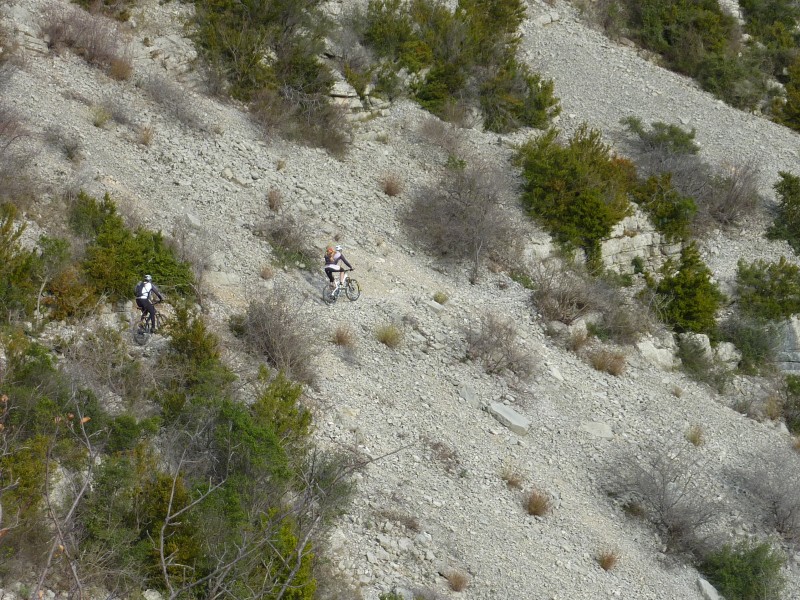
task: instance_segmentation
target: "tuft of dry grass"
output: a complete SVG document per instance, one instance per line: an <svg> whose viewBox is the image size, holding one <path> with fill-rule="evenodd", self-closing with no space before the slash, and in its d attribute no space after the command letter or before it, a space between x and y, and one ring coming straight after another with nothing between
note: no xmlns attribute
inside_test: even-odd
<svg viewBox="0 0 800 600"><path fill-rule="evenodd" d="M146 146L150 146L153 140L155 133L154 128L150 125L146 125L139 128L138 139L138 144Z"/></svg>
<svg viewBox="0 0 800 600"><path fill-rule="evenodd" d="M784 409L783 402L777 396L771 395L766 400L764 404L764 414L766 418L772 421L777 421L783 418L784 414Z"/></svg>
<svg viewBox="0 0 800 600"><path fill-rule="evenodd" d="M705 436L704 431L701 425L697 424L692 424L688 429L685 434L685 439L694 446L697 447L704 445L705 441Z"/></svg>
<svg viewBox="0 0 800 600"><path fill-rule="evenodd" d="M284 159L280 159L276 161L276 170L279 171L283 171L286 167L287 161Z"/></svg>
<svg viewBox="0 0 800 600"><path fill-rule="evenodd" d="M683 389L678 386L673 386L671 390L671 392L674 397L679 398L683 395Z"/></svg>
<svg viewBox="0 0 800 600"><path fill-rule="evenodd" d="M108 124L112 117L111 113L106 107L101 105L93 107L92 112L92 122L95 127L100 128L105 128Z"/></svg>
<svg viewBox="0 0 800 600"><path fill-rule="evenodd" d="M274 269L272 265L266 264L261 268L260 273L260 277L265 280L271 280L274 275Z"/></svg>
<svg viewBox="0 0 800 600"><path fill-rule="evenodd" d="M546 515L552 510L552 502L548 494L534 488L528 495L525 500L525 507L529 515L541 517Z"/></svg>
<svg viewBox="0 0 800 600"><path fill-rule="evenodd" d="M608 373L615 376L619 376L624 372L626 364L626 357L624 353L617 351L606 349L600 349L589 354L589 361L592 367L597 370Z"/></svg>
<svg viewBox="0 0 800 600"><path fill-rule="evenodd" d="M267 200L270 211L276 212L280 210L283 204L283 198L282 194L280 190L276 188L270 188L270 189L267 195Z"/></svg>
<svg viewBox="0 0 800 600"><path fill-rule="evenodd" d="M379 181L382 191L387 195L391 197L398 196L403 192L404 186L402 180L398 174L389 172L383 175Z"/></svg>
<svg viewBox="0 0 800 600"><path fill-rule="evenodd" d="M566 341L566 349L576 354L577 354L584 350L590 341L590 337L585 330L576 329L572 331Z"/></svg>
<svg viewBox="0 0 800 600"><path fill-rule="evenodd" d="M632 501L628 501L622 506L623 510L628 516L636 518L644 518L647 514L645 509L640 502Z"/></svg>
<svg viewBox="0 0 800 600"><path fill-rule="evenodd" d="M505 464L501 472L501 477L508 487L512 489L521 489L525 479L522 473L514 466L510 464Z"/></svg>
<svg viewBox="0 0 800 600"><path fill-rule="evenodd" d="M796 452L800 452L800 436L795 436L792 441L792 447Z"/></svg>
<svg viewBox="0 0 800 600"><path fill-rule="evenodd" d="M620 557L618 551L614 550L603 550L597 554L597 562L604 571L611 571L617 564Z"/></svg>
<svg viewBox="0 0 800 600"><path fill-rule="evenodd" d="M119 56L116 56L111 59L107 69L109 77L118 81L126 81L130 79L133 73L133 64L131 59L127 52Z"/></svg>
<svg viewBox="0 0 800 600"><path fill-rule="evenodd" d="M440 291L436 291L433 296L433 300L439 304L444 305L449 299L448 295L445 293Z"/></svg>
<svg viewBox="0 0 800 600"><path fill-rule="evenodd" d="M449 569L445 576L448 582L450 589L456 592L460 592L465 590L468 587L470 579L468 575L462 571L457 569Z"/></svg>
<svg viewBox="0 0 800 600"><path fill-rule="evenodd" d="M332 337L333 344L343 347L352 348L355 344L356 337L352 329L348 326L344 325L339 325L334 331Z"/></svg>
<svg viewBox="0 0 800 600"><path fill-rule="evenodd" d="M376 339L391 349L396 349L401 343L403 339L403 334L402 330L393 324L379 326L376 332Z"/></svg>

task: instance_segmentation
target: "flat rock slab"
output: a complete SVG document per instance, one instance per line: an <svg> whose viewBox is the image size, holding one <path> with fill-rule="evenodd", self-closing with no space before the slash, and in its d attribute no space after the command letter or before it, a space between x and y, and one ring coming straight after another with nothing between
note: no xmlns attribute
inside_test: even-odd
<svg viewBox="0 0 800 600"><path fill-rule="evenodd" d="M488 412L494 416L497 420L513 432L519 435L526 435L530 427L530 421L525 417L521 415L512 408L501 403L493 402L488 408Z"/></svg>
<svg viewBox="0 0 800 600"><path fill-rule="evenodd" d="M581 422L580 428L594 437L604 439L613 439L613 432L611 428L607 423L597 422Z"/></svg>

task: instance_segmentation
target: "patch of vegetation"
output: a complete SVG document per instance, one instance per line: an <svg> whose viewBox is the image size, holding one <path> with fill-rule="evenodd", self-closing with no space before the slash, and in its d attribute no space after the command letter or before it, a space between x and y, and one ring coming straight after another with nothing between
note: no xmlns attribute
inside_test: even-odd
<svg viewBox="0 0 800 600"><path fill-rule="evenodd" d="M400 328L393 324L387 324L378 327L375 332L376 340L392 349L396 349L402 343L404 336L403 332Z"/></svg>
<svg viewBox="0 0 800 600"><path fill-rule="evenodd" d="M340 113L329 102L327 97L334 81L331 70L317 58L323 53L325 34L331 28L322 10L323 0L265 0L251 4L228 0L194 0L196 28L193 37L196 47L218 79L225 82L226 92L235 98L251 103L252 113L257 122L290 138L327 149L336 155L343 152L345 143Z"/></svg>
<svg viewBox="0 0 800 600"><path fill-rule="evenodd" d="M743 260L739 260L737 274L737 289L740 310L745 314L757 318L772 320L784 319L800 312L800 268L783 257L777 263L758 260L748 264Z"/></svg>
<svg viewBox="0 0 800 600"><path fill-rule="evenodd" d="M682 196L678 191L673 188L671 181L671 175L667 173L660 176L653 176L632 190L631 197L645 212L657 230L670 240L674 241L688 238L693 218L697 211L697 206L691 197Z"/></svg>
<svg viewBox="0 0 800 600"><path fill-rule="evenodd" d="M712 337L716 336L717 328L715 316L721 304L723 297L716 284L712 282L710 269L701 260L697 246L693 243L682 249L678 265L670 259L661 269L662 278L655 287L655 293L661 299L660 315L664 322L672 326L679 332L705 333Z"/></svg>
<svg viewBox="0 0 800 600"><path fill-rule="evenodd" d="M599 132L582 125L565 146L558 144L559 131L553 129L523 145L516 156L524 178L523 201L530 215L544 225L559 243L584 250L588 264L598 266L600 259L600 241L609 236L613 226L629 213L628 193L633 189L636 180L635 169L632 163L611 156L609 147L602 143Z"/></svg>
<svg viewBox="0 0 800 600"><path fill-rule="evenodd" d="M741 354L742 358L739 365L739 370L743 373L749 375L755 375L769 370L775 358L779 342L779 329L776 324L763 318L734 316L721 325L722 339L734 344Z"/></svg>
<svg viewBox="0 0 800 600"><path fill-rule="evenodd" d="M99 292L106 294L113 300L130 298L135 283L146 273L150 273L162 289L177 293L180 297L193 295L194 276L190 265L179 260L160 232L153 232L140 227L133 231L126 227L122 218L117 212L116 205L107 193L100 201L80 191L69 212L69 222L74 232L88 240L85 257L82 267L89 281Z"/></svg>
<svg viewBox="0 0 800 600"><path fill-rule="evenodd" d="M677 125L664 123L659 121L651 123L650 130L646 129L639 118L630 115L620 121L628 130L636 135L640 146L646 151L652 151L657 150L673 154L697 154L700 148L694 140L696 133L695 129L687 131Z"/></svg>
<svg viewBox="0 0 800 600"><path fill-rule="evenodd" d="M495 374L500 374L507 371L522 379L528 378L534 370L535 364L527 350L519 344L516 324L511 320L489 313L476 324L472 325L467 332L466 338L467 346L466 358L482 363L486 373Z"/></svg>
<svg viewBox="0 0 800 600"><path fill-rule="evenodd" d="M700 568L717 590L729 600L750 600L756 598L766 600L780 600L786 582L781 572L785 564L785 557L767 542L754 542L744 541L736 544L727 544L706 556Z"/></svg>
<svg viewBox="0 0 800 600"><path fill-rule="evenodd" d="M398 93L400 70L416 74L409 90L421 106L445 120L457 119L470 104L481 109L485 129L505 133L524 126L543 128L561 111L553 94L553 83L532 72L516 58L519 39L518 29L524 17L525 5L521 0L461 0L454 12L436 0L369 0L364 13L356 11L350 21L360 42L373 51L379 62L370 68L377 93L392 97Z"/></svg>
<svg viewBox="0 0 800 600"><path fill-rule="evenodd" d="M677 356L681 361L682 370L691 378L696 381L707 385L720 392L724 391L729 379L730 374L721 365L717 364L709 354L705 345L698 340L689 336L679 338Z"/></svg>
<svg viewBox="0 0 800 600"><path fill-rule="evenodd" d="M780 179L774 186L779 202L776 219L767 232L769 238L786 240L795 252L800 255L800 177L787 172L779 172Z"/></svg>
<svg viewBox="0 0 800 600"><path fill-rule="evenodd" d="M606 3L601 20L607 25L619 28L629 37L645 48L660 55L668 68L696 79L703 88L737 108L753 109L765 94L765 73L761 71L755 55L739 44L740 32L735 18L724 11L716 0L704 0L697 2L687 2L683 0L619 0Z"/></svg>

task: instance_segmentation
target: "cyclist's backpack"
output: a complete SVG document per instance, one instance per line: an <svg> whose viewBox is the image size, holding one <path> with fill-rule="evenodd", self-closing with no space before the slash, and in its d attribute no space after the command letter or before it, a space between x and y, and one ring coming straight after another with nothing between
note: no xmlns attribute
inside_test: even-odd
<svg viewBox="0 0 800 600"><path fill-rule="evenodd" d="M142 296L145 284L144 280L136 284L134 291L136 299Z"/></svg>

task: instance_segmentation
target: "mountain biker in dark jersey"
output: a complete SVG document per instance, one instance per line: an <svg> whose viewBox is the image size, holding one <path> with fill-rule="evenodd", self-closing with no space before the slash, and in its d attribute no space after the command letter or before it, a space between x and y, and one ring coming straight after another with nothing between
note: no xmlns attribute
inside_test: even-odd
<svg viewBox="0 0 800 600"><path fill-rule="evenodd" d="M332 291L336 289L336 285L333 273L336 271L340 272L340 285L344 283L345 272L339 264L339 262L343 262L350 270L355 270L352 266L342 254L342 246L338 244L335 248L330 246L327 247L325 255L325 263L324 270L330 282Z"/></svg>
<svg viewBox="0 0 800 600"><path fill-rule="evenodd" d="M147 311L150 316L151 330L154 334L156 330L156 311L154 305L150 299L151 292L158 297L159 301L163 301L163 297L156 285L152 281L152 275L146 274L144 279L140 294L136 297L136 304L143 312Z"/></svg>

